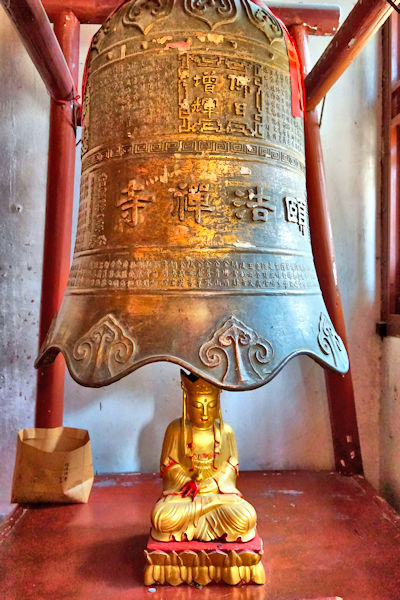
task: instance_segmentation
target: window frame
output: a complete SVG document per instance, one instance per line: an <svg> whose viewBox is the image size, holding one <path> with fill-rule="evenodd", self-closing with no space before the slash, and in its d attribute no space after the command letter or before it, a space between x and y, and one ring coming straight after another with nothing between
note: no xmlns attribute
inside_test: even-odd
<svg viewBox="0 0 400 600"><path fill-rule="evenodd" d="M400 336L400 14L393 14L383 27L382 38L382 150L381 154L382 196L381 200L382 228L382 288L381 321L378 325L378 332L383 336Z"/></svg>

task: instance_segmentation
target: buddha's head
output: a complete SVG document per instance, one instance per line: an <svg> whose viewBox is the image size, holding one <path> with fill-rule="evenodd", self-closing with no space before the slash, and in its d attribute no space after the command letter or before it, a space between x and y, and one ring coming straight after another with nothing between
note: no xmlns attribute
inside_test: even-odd
<svg viewBox="0 0 400 600"><path fill-rule="evenodd" d="M200 429L207 429L213 425L214 421L220 417L220 396L221 390L217 387L201 378L196 376L191 373L188 375L183 371L181 371L181 385L183 390L184 400L184 418L192 423L196 427Z"/></svg>

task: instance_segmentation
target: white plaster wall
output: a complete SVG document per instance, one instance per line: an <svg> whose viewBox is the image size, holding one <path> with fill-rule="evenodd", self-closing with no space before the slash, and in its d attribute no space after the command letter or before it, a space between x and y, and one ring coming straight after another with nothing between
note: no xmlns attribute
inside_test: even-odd
<svg viewBox="0 0 400 600"><path fill-rule="evenodd" d="M375 323L378 318L378 294L375 257L376 246L376 39L368 46L328 96L322 128L327 167L328 189L345 315L347 319L362 445L367 475L374 484L378 483L379 451L379 363L380 341L375 334ZM23 308L32 313L29 306L32 297L34 307L39 303L40 271L44 200L47 139L47 94L4 15L0 11L3 51L0 72L8 72L8 79L2 79L2 94L14 101L8 111L15 116L15 126L10 134L10 117L5 123L5 137L12 135L12 145L2 145L5 162L1 172L5 182L12 172L18 191L2 184L2 205L9 207L21 197L27 202L25 212L15 214L3 208L7 235L16 229L14 255L6 244L1 254L5 265L12 264L16 279L10 287L2 289L2 297L9 324L3 333L8 345L2 356L4 360L3 373L8 386L1 391L1 416L6 418L7 439L1 452L2 462L8 465L1 487L7 491L14 451L14 437L18 428L32 425L34 380L32 361L25 356L34 356L37 336L37 316L20 328L18 314ZM328 469L334 467L328 411L322 369L307 357L295 358L270 384L258 390L245 393L223 393L223 415L236 431L242 469L295 468ZM65 400L65 425L87 428L91 435L96 472L135 471L157 471L163 432L169 421L182 413L178 366L160 363L147 366L109 387L96 390L80 387L67 374ZM81 67L91 35L96 28L82 27ZM312 38L312 53L316 58L329 40ZM14 344L29 347L29 353L19 353L13 368L10 361ZM355 2L341 1L344 17ZM35 261L30 280L26 278L28 261ZM31 243L28 255L21 243ZM16 227L27 215L25 227ZM18 100L25 109L17 110ZM24 163L23 157L30 154L31 158Z"/></svg>
<svg viewBox="0 0 400 600"><path fill-rule="evenodd" d="M36 383L36 372L33 366L33 360L37 351L38 322L40 299L46 175L48 139L48 116L49 100L43 84L2 9L0 9L0 104L1 108L0 133L0 316L1 322L0 359L0 515L2 501L8 500L16 442L16 433L20 428L32 426L33 421Z"/></svg>

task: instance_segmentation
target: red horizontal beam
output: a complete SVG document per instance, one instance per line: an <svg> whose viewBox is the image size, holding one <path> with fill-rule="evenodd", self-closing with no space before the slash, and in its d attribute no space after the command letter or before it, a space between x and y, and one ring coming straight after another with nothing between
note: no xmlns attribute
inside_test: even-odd
<svg viewBox="0 0 400 600"><path fill-rule="evenodd" d="M14 24L28 53L39 72L50 94L54 100L73 100L76 95L74 82L62 51L40 0L0 0L6 12ZM62 6L58 12L61 13Z"/></svg>
<svg viewBox="0 0 400 600"><path fill-rule="evenodd" d="M48 15L49 19L53 22L59 13L67 6L72 10L82 24L102 24L118 4L122 4L122 0L70 0L66 1L60 0L42 0L43 5Z"/></svg>
<svg viewBox="0 0 400 600"><path fill-rule="evenodd" d="M370 39L384 23L394 10L387 0L359 0L345 21L305 80L306 102L307 110L314 109L346 69L361 51ZM400 0L394 0L395 4L400 6Z"/></svg>
<svg viewBox="0 0 400 600"><path fill-rule="evenodd" d="M322 5L302 4L298 3L289 5L282 3L268 3L277 16L283 20L287 26L302 24L307 26L309 34L318 35L327 35L335 33L339 25L340 8L335 5ZM81 23L103 23L108 16L123 0L43 0L44 7L51 21L53 21L62 10L67 8L73 11Z"/></svg>
<svg viewBox="0 0 400 600"><path fill-rule="evenodd" d="M331 35L335 34L339 26L340 14L340 6L332 4L313 4L293 3L287 4L270 2L266 0L266 2L271 9L285 24L288 28L298 25L305 26L309 35Z"/></svg>

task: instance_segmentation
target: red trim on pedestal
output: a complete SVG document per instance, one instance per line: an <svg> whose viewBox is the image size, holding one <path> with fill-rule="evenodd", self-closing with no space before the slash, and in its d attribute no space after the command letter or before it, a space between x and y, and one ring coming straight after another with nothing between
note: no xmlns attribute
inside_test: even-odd
<svg viewBox="0 0 400 600"><path fill-rule="evenodd" d="M204 542L196 540L179 542L174 541L168 542L162 542L155 540L150 536L147 545L147 551L150 552L156 551L163 552L177 552L190 551L197 552L201 551L208 552L217 551L226 552L233 551L238 552L249 551L257 553L263 553L263 542L256 531L255 537L251 540L247 542L226 542L219 540L208 542Z"/></svg>

